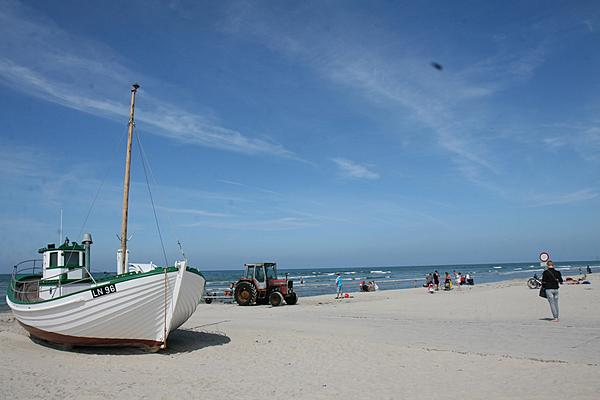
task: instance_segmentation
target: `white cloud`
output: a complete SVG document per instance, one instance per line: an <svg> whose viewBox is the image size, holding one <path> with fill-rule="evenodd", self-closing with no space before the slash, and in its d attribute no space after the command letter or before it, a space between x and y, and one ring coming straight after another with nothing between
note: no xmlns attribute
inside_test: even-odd
<svg viewBox="0 0 600 400"><path fill-rule="evenodd" d="M12 179L21 180L25 177L43 177L47 174L44 160L45 158L42 153L31 148L22 146L15 146L4 143L0 148L0 179Z"/></svg>
<svg viewBox="0 0 600 400"><path fill-rule="evenodd" d="M333 158L332 160L337 166L340 170L344 176L361 179L375 180L380 178L379 174L373 171L368 167L364 165L359 164L344 158Z"/></svg>
<svg viewBox="0 0 600 400"><path fill-rule="evenodd" d="M232 230L246 230L269 231L277 231L292 230L304 228L315 227L319 225L316 222L307 220L302 218L292 217L282 217L273 219L259 220L233 221L229 222L220 222L216 223L208 221L201 221L193 223L180 225L183 227L205 227L217 229Z"/></svg>
<svg viewBox="0 0 600 400"><path fill-rule="evenodd" d="M197 209L181 208L157 207L166 212L176 214L185 214L198 216L213 217L222 218L227 217L231 217L231 214L220 213Z"/></svg>
<svg viewBox="0 0 600 400"><path fill-rule="evenodd" d="M560 136L555 136L553 137L547 137L542 139L543 143L548 147L552 149L556 149L564 146L567 144L565 138Z"/></svg>
<svg viewBox="0 0 600 400"><path fill-rule="evenodd" d="M591 188L586 188L571 193L555 194L554 193L538 194L530 197L530 207L539 207L557 205L564 205L591 200L598 197L599 193Z"/></svg>
<svg viewBox="0 0 600 400"><path fill-rule="evenodd" d="M540 23L538 27L524 27L517 32L502 36L490 36L490 50L470 63L455 57L447 56L448 61L458 61L440 72L430 67L431 44L397 31L386 30L383 24L364 24L351 9L340 13L338 7L324 8L317 16L311 7L298 7L289 15L279 9L276 17L272 10L253 3L233 5L223 27L225 32L259 42L294 60L298 60L332 83L344 86L355 94L431 130L439 146L448 151L460 172L469 171L465 177L475 183L481 182L484 174L499 175L501 160L487 147L483 128L489 123L485 101L504 89L531 77L546 60L550 46L539 26L553 26L555 21ZM522 43L520 36L528 36L528 43ZM335 18L337 23L332 29L331 18ZM311 22L298 24L299 20Z"/></svg>
<svg viewBox="0 0 600 400"><path fill-rule="evenodd" d="M236 130L222 126L218 121L196 112L185 111L176 105L162 100L153 94L159 84L153 80L125 67L119 56L102 44L70 35L50 20L35 14L27 8L16 2L4 2L0 10L0 83L22 93L77 110L126 122L128 115L128 86L135 81L148 82L140 91L141 97L138 101L136 119L152 133L180 142L250 154L264 154L293 159L299 159L295 154L281 145L262 138L251 137Z"/></svg>
<svg viewBox="0 0 600 400"><path fill-rule="evenodd" d="M282 194L272 190L259 187L255 187L238 182L235 181L219 179L218 182L224 183L230 185L241 187L260 192L270 194L270 195L281 196L281 195Z"/></svg>

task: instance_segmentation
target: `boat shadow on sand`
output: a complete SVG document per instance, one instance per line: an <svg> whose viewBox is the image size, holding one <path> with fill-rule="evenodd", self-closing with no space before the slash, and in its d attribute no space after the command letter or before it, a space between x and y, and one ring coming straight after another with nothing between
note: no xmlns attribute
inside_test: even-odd
<svg viewBox="0 0 600 400"><path fill-rule="evenodd" d="M30 337L32 341L46 347L58 350L84 354L105 355L128 355L154 353L161 355L171 355L181 353L187 353L203 349L209 347L225 345L231 341L229 337L221 333L196 331L188 329L177 329L169 335L167 349L158 351L159 352L142 347L112 347L108 346L88 347L73 346L73 347L58 345L32 337Z"/></svg>

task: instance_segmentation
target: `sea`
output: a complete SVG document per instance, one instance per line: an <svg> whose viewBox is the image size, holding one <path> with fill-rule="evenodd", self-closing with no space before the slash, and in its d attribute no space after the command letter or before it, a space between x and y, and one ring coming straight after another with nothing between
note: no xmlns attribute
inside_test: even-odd
<svg viewBox="0 0 600 400"><path fill-rule="evenodd" d="M287 273L288 279L294 280L294 288L300 298L319 295L335 293L335 281L337 272L342 275L344 292L357 292L361 281L372 281L376 282L380 290L403 289L407 288L422 287L425 281L425 275L436 270L441 274L442 282L445 271L451 274L455 271L464 274L468 273L474 280L475 285L486 283L517 279L522 279L525 288L527 279L535 274L540 276L543 269L539 263L526 262L519 263L466 264L448 265L367 267L363 266L354 267L281 269L277 269L279 277L284 277ZM243 270L237 270L201 271L206 279L206 293L219 295L242 275ZM584 274L588 266L596 273L600 273L600 261L575 261L555 262L555 266L565 276ZM0 312L9 310L4 297L12 275L6 274L0 274Z"/></svg>

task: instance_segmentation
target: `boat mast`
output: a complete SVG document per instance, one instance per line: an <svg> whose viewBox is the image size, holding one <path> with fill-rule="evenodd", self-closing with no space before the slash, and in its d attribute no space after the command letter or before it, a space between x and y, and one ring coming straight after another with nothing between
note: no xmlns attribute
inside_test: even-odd
<svg viewBox="0 0 600 400"><path fill-rule="evenodd" d="M136 83L132 85L131 94L130 116L128 128L128 136L126 156L124 181L123 198L122 220L121 239L121 261L118 273L121 274L127 271L126 265L127 259L126 255L127 253L127 231L128 209L128 204L130 181L130 171L131 157L132 141L134 121L135 97L137 90L140 86Z"/></svg>

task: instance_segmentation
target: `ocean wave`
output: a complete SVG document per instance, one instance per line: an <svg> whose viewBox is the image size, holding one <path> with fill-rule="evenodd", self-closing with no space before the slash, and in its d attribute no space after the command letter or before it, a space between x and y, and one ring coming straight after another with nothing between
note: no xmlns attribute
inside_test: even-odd
<svg viewBox="0 0 600 400"><path fill-rule="evenodd" d="M371 270L370 273L375 274L389 274L393 272L389 271L375 270Z"/></svg>
<svg viewBox="0 0 600 400"><path fill-rule="evenodd" d="M543 271L543 269L540 269L536 270L527 270L523 271L521 270L517 270L501 272L497 273L500 275L506 275L523 274L527 274L534 271Z"/></svg>
<svg viewBox="0 0 600 400"><path fill-rule="evenodd" d="M227 285L231 283L233 281L228 281L225 280L221 281L211 281L206 283L206 285L222 285L226 284Z"/></svg>

